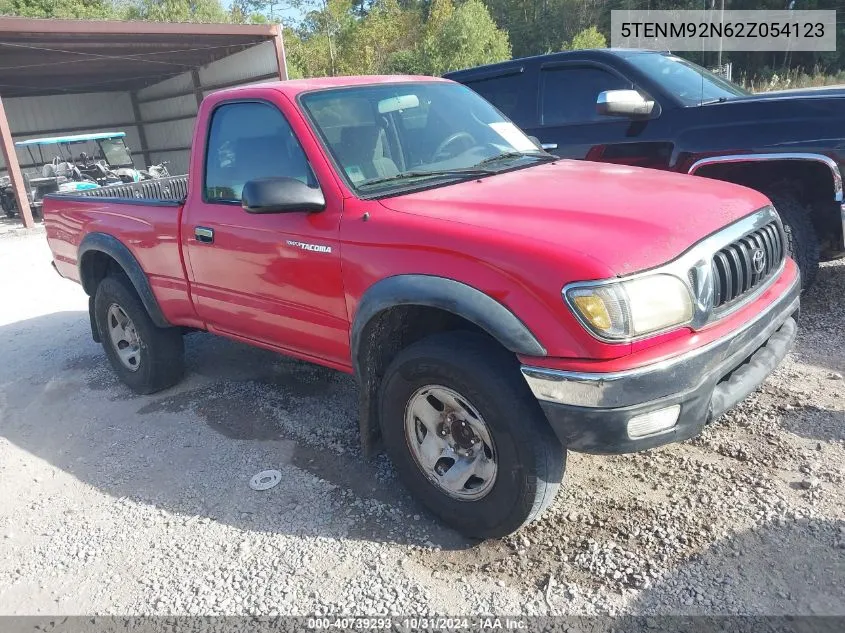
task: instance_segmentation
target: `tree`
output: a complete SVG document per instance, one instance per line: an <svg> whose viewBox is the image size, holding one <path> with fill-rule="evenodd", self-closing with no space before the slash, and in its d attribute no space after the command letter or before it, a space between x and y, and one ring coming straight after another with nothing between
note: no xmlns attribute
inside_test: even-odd
<svg viewBox="0 0 845 633"><path fill-rule="evenodd" d="M0 0L0 15L11 15L23 17L42 18L89 19L104 19L110 17L112 13L112 4L104 0Z"/></svg>
<svg viewBox="0 0 845 633"><path fill-rule="evenodd" d="M469 0L457 8L438 35L440 50L440 65L434 69L438 75L453 70L505 60L511 58L511 48L507 33L498 28L481 0Z"/></svg>
<svg viewBox="0 0 845 633"><path fill-rule="evenodd" d="M573 50L603 48L607 48L607 41L605 37L594 25L577 33L569 44L563 46L564 49Z"/></svg>
<svg viewBox="0 0 845 633"><path fill-rule="evenodd" d="M229 6L229 21L235 24L266 24L276 21L267 16L260 10L264 5L258 5L252 0L232 0Z"/></svg>
<svg viewBox="0 0 845 633"><path fill-rule="evenodd" d="M320 0L322 4L316 9L308 12L301 26L297 31L298 41L290 50L291 59L306 77L319 76L336 76L349 70L343 62L342 56L354 53L347 47L358 21L353 17L351 0Z"/></svg>
<svg viewBox="0 0 845 633"><path fill-rule="evenodd" d="M389 65L390 71L440 75L451 70L501 61L510 58L511 50L507 33L497 28L484 4L479 0L468 0L455 9L450 0L434 0L425 29L424 40L411 51L393 55Z"/></svg>
<svg viewBox="0 0 845 633"><path fill-rule="evenodd" d="M352 28L348 29L340 56L339 69L341 74L376 74L385 72L390 57L399 51L414 46L415 36L420 27L419 13L411 11L403 11L400 6L398 0L376 0L363 19L356 20Z"/></svg>
<svg viewBox="0 0 845 633"><path fill-rule="evenodd" d="M417 50L405 49L396 52L388 59L385 68L385 72L389 74L401 74L422 75L427 74L427 68L424 60Z"/></svg>
<svg viewBox="0 0 845 633"><path fill-rule="evenodd" d="M168 22L222 23L229 22L229 15L222 7L219 0L141 0L135 4L130 5L122 19Z"/></svg>
<svg viewBox="0 0 845 633"><path fill-rule="evenodd" d="M230 0L229 5L233 21L237 23L279 23L286 15L301 14L316 8L316 0Z"/></svg>

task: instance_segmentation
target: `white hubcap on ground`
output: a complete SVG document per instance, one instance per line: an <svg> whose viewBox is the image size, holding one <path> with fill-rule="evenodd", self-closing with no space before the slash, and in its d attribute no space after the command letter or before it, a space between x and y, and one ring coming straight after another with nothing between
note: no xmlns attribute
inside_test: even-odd
<svg viewBox="0 0 845 633"><path fill-rule="evenodd" d="M140 364L140 340L133 322L119 305L112 303L107 312L107 323L111 342L122 364L131 371L137 371Z"/></svg>
<svg viewBox="0 0 845 633"><path fill-rule="evenodd" d="M431 482L450 497L462 500L477 500L489 493L495 481L497 469L495 448L488 427L479 413L464 397L449 388L437 385L428 385L417 390L408 401L405 413L405 437L411 453L418 466Z"/></svg>

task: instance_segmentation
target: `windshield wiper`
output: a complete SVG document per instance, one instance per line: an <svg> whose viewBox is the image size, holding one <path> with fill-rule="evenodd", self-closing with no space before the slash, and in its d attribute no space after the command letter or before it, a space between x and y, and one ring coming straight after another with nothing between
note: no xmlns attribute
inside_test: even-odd
<svg viewBox="0 0 845 633"><path fill-rule="evenodd" d="M721 96L723 97L714 98L709 100L703 101L702 101L700 105L706 105L718 103L723 103L729 100L728 99L727 97Z"/></svg>
<svg viewBox="0 0 845 633"><path fill-rule="evenodd" d="M395 175L376 178L366 180L357 184L358 187L366 186L388 182L415 178L438 177L448 177L453 176L458 177L467 176L471 177L475 176L494 175L495 171L473 167L468 168L459 168L438 170L422 171L423 170L401 172Z"/></svg>
<svg viewBox="0 0 845 633"><path fill-rule="evenodd" d="M484 159L477 163L475 167L491 164L505 160L526 157L533 158L544 161L549 161L558 160L558 157L550 153L540 150L533 150L531 151L507 151Z"/></svg>

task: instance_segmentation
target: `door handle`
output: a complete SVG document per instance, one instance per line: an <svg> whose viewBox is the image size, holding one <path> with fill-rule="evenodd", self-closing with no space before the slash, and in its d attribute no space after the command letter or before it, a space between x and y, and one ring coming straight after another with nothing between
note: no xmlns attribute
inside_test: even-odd
<svg viewBox="0 0 845 633"><path fill-rule="evenodd" d="M542 149L547 150L557 149L559 144L555 143L542 143L541 145Z"/></svg>
<svg viewBox="0 0 845 633"><path fill-rule="evenodd" d="M213 243L214 239L214 233L213 229L199 226L195 228L195 237L198 242L207 243Z"/></svg>

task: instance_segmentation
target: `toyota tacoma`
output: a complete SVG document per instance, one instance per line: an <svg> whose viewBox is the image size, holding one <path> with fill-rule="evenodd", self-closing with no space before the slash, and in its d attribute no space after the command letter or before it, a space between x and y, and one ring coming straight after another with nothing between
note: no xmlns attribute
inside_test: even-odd
<svg viewBox="0 0 845 633"><path fill-rule="evenodd" d="M467 87L447 80L418 77L344 77L281 82L219 91L205 98L198 116L185 198L105 197L109 188L73 195L50 195L43 204L47 236L59 274L80 283L89 297L91 328L117 374L132 390L145 395L173 386L184 373L183 334L192 329L206 331L353 374L360 386L359 423L365 455L384 446L408 489L437 516L466 535L497 538L536 518L551 504L564 473L566 452L617 453L643 450L692 437L756 388L787 353L795 338L801 276L786 252L782 222L765 195L733 184L627 166L563 160L544 152L499 111Z"/></svg>

